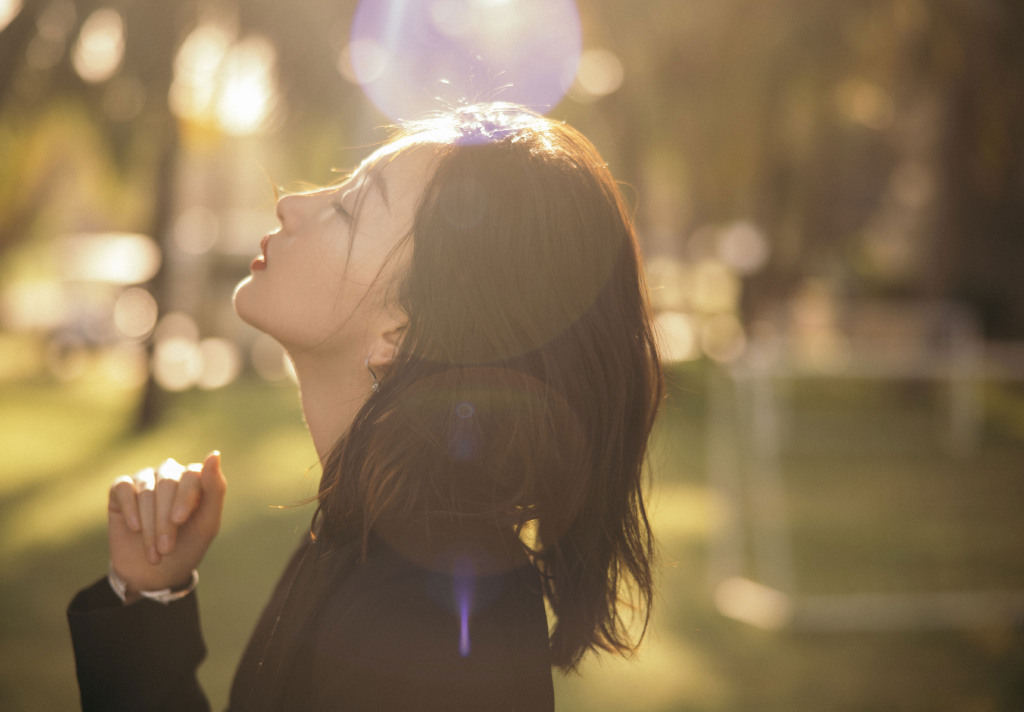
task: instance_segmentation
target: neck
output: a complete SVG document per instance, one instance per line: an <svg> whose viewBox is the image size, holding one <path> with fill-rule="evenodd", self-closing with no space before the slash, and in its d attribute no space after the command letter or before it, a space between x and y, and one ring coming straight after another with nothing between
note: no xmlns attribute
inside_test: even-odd
<svg viewBox="0 0 1024 712"><path fill-rule="evenodd" d="M298 378L303 414L322 466L340 437L348 431L356 415L371 393L372 377L359 358L352 356L340 362L337 357L325 360L310 354L291 354Z"/></svg>

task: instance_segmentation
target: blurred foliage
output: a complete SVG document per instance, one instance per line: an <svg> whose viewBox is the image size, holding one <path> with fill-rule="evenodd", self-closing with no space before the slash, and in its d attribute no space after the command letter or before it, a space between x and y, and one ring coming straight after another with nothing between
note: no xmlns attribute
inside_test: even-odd
<svg viewBox="0 0 1024 712"><path fill-rule="evenodd" d="M554 110L593 136L622 180L637 188L640 226L649 252L683 257L702 246L690 240L702 227L744 218L758 224L771 239L772 260L746 287L745 310L750 318L767 302L790 297L807 277L828 279L840 296L893 295L965 299L981 312L990 336L1018 337L1024 334L1024 287L1014 268L1024 260L1024 106L1024 6L1015 0L649 0L638 4L595 0L581 4L585 47L608 48L621 59L625 83L612 95L586 102L566 100ZM127 29L124 63L115 79L91 85L78 78L66 59L68 46L98 0L28 0L0 38L0 143L4 144L7 185L0 195L0 247L46 232L34 222L58 187L53 161L63 161L62 143L42 153L10 148L41 118L70 105L92 122L103 143L87 149L98 162L121 166L123 184L150 197L150 220L118 213L116 200L103 201L107 222L159 234L168 227L155 217L170 182L160 179L159 145L177 149L160 136L176 130L165 101L175 52L191 28L210 15L228 17L240 31L267 37L277 49L283 112L267 139L284 148L278 170L287 180L325 180L331 168L355 161L354 149L380 137L371 128L387 122L336 69L356 2L242 0L236 3L199 0L169 4L129 3L120 7ZM75 8L64 36L63 59L41 70L23 61L38 40L38 19L62 2ZM110 118L110 99L129 79L145 89L144 105L136 115ZM87 219L71 219L69 227L78 230Z"/></svg>

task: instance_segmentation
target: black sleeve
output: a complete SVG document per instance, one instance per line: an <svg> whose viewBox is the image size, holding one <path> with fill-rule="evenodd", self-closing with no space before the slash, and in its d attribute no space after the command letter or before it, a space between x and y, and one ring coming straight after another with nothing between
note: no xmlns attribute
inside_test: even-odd
<svg viewBox="0 0 1024 712"><path fill-rule="evenodd" d="M206 652L200 629L196 593L166 605L144 599L127 607L117 598L105 578L76 594L67 611L71 632L83 711L126 712L152 711L157 712L208 712L210 707L196 677L196 671Z"/></svg>

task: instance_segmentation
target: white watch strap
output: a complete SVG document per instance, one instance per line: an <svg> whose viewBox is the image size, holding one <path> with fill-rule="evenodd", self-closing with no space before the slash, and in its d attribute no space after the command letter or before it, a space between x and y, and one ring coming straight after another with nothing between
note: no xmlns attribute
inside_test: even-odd
<svg viewBox="0 0 1024 712"><path fill-rule="evenodd" d="M140 595L146 598L163 604L167 604L185 597L197 588L199 578L197 570L193 569L189 583L184 589L173 590L169 588L151 591L138 591ZM126 601L127 589L127 581L118 574L111 563L108 569L108 582L114 592L122 602Z"/></svg>

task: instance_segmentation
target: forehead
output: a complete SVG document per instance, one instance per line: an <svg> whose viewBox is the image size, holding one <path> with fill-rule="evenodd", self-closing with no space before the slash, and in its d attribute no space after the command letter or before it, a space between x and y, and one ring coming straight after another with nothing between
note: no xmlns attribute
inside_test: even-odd
<svg viewBox="0 0 1024 712"><path fill-rule="evenodd" d="M394 202L418 198L434 170L437 159L437 148L428 144L402 145L389 144L376 151L361 163L353 175L353 180L378 192L389 206Z"/></svg>

